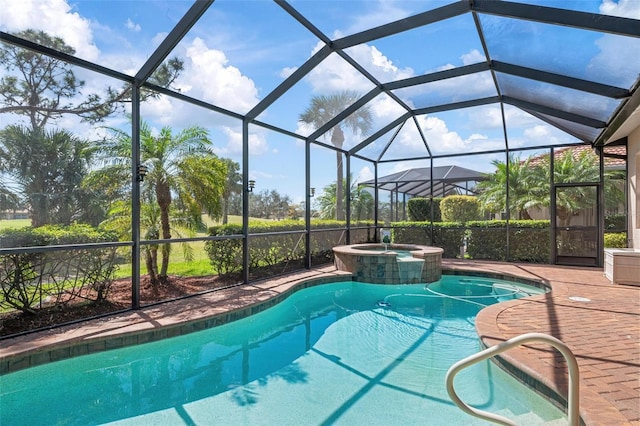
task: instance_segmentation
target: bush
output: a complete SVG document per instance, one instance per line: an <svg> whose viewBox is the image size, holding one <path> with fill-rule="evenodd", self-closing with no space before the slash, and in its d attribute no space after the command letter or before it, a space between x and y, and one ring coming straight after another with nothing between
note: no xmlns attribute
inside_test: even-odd
<svg viewBox="0 0 640 426"><path fill-rule="evenodd" d="M71 249L51 251L20 252L0 255L0 306L4 308L16 309L26 313L35 313L45 300L55 304L66 304L78 298L99 302L107 298L117 268L116 261L116 248L95 248L78 246ZM5 230L0 233L0 241L3 245L17 248L94 243L117 241L117 236L112 232L105 232L95 229L88 225L54 226L49 225L37 228L28 227L17 230Z"/></svg>
<svg viewBox="0 0 640 426"><path fill-rule="evenodd" d="M475 221L467 223L469 231L467 253L471 258L476 259L504 261L513 261L539 263L548 263L550 259L550 222L546 220L514 220L509 222L509 255L507 259L507 222L503 220L494 220L490 221Z"/></svg>
<svg viewBox="0 0 640 426"><path fill-rule="evenodd" d="M604 248L627 248L627 237L626 233L604 233Z"/></svg>
<svg viewBox="0 0 640 426"><path fill-rule="evenodd" d="M478 220L482 217L481 212L480 203L476 197L460 195L452 195L443 198L440 204L441 215L443 222L458 222L465 223L471 221Z"/></svg>
<svg viewBox="0 0 640 426"><path fill-rule="evenodd" d="M285 221L267 222L252 221L249 225L249 264L253 277L272 275L275 267L282 268L279 272L283 272L290 265L298 265L305 261L305 223L297 220L283 220ZM333 247L339 244L338 242L344 239L344 222L332 220L312 220L311 227L315 232L311 233L310 247L311 257L323 263L333 260ZM242 238L207 241L205 248L212 265L220 275L236 273L242 270ZM351 239L353 243L373 241L375 237L375 229L371 221L354 222L353 226L360 228L351 230ZM224 225L209 228L209 236L226 236L242 234L242 227L238 225Z"/></svg>
<svg viewBox="0 0 640 426"><path fill-rule="evenodd" d="M440 222L441 220L440 202L442 201L442 198L433 198L432 200L428 198L417 197L409 199L407 204L409 220L414 222L427 221L431 222L431 210L433 204L433 222Z"/></svg>
<svg viewBox="0 0 640 426"><path fill-rule="evenodd" d="M465 230L461 223L451 222L433 222L433 241L431 238L431 231L432 227L429 222L396 222L392 224L392 239L394 243L405 244L414 244L441 247L444 250L443 257L448 258L454 258L458 256L460 252L460 248L463 244Z"/></svg>
<svg viewBox="0 0 640 426"><path fill-rule="evenodd" d="M605 216L605 230L616 231L623 230L627 230L627 216L623 214L621 215L609 215Z"/></svg>
<svg viewBox="0 0 640 426"><path fill-rule="evenodd" d="M235 239L224 239L205 242L205 250L207 253L211 264L220 275L229 275L241 270L243 261L242 256L242 239L239 238ZM233 224L217 226L209 228L209 236L216 236L242 235L242 226Z"/></svg>

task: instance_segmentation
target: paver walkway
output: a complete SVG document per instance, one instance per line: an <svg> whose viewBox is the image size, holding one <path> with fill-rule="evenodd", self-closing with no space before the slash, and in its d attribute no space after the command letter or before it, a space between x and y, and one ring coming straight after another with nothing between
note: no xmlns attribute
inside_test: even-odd
<svg viewBox="0 0 640 426"><path fill-rule="evenodd" d="M580 413L587 425L640 425L640 287L613 285L602 275L602 269L523 264L443 260L443 270L480 271L539 280L553 288L550 293L493 305L481 311L476 320L476 326L484 346L491 346L524 333L537 332L553 335L567 344L577 357L580 369ZM54 360L148 341L201 329L251 314L281 300L299 287L301 282L329 282L344 279L345 274L329 266L245 286L224 290L79 324L0 341L0 373L6 372ZM513 371L546 393L566 395L567 377L566 366L560 354L546 345L532 344L506 352L502 357Z"/></svg>

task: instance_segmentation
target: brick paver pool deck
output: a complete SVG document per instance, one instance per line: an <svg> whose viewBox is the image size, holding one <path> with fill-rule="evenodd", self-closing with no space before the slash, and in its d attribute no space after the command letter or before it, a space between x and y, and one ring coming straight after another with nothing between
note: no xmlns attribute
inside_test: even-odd
<svg viewBox="0 0 640 426"><path fill-rule="evenodd" d="M540 281L551 287L552 291L546 294L492 305L481 311L476 320L476 327L483 345L492 346L523 333L536 332L549 334L560 339L571 348L578 360L580 371L580 414L586 425L640 425L640 287L615 285L604 278L602 269L528 264L443 260L443 271L466 271L518 277ZM0 374L63 358L164 338L221 324L262 310L280 301L300 287L341 280L350 275L335 270L333 265L243 286L227 289L87 322L0 341ZM547 395L566 395L568 379L565 362L560 354L546 345L533 344L510 350L502 356L504 367Z"/></svg>

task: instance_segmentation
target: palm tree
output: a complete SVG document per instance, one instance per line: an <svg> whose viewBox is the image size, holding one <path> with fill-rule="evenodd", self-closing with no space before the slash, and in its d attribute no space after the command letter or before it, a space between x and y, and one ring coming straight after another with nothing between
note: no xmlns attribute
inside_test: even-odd
<svg viewBox="0 0 640 426"><path fill-rule="evenodd" d="M509 186L509 210L517 213L519 219L531 219L528 209L544 206L549 197L549 179L544 177L544 162L533 164L530 158L523 160L515 156L510 156L507 175L507 164L498 160L491 161L496 169L494 173L488 176L487 180L478 183L478 187L481 191L478 198L486 211L502 211L506 210L507 188L507 181Z"/></svg>
<svg viewBox="0 0 640 426"><path fill-rule="evenodd" d="M597 155L591 151L587 150L581 151L578 155L574 155L573 150L569 149L554 159L554 183L560 183L583 182L599 182L599 163ZM595 204L595 188L591 186L577 186L575 187L568 187L556 192L556 213L561 222L561 226L569 226L574 214L582 209L587 208ZM545 159L548 167L548 155Z"/></svg>
<svg viewBox="0 0 640 426"><path fill-rule="evenodd" d="M222 224L227 224L230 205L230 199L232 194L240 194L242 191L242 176L239 172L241 166L236 162L228 158L224 158L221 160L225 162L227 171L223 196L223 209Z"/></svg>
<svg viewBox="0 0 640 426"><path fill-rule="evenodd" d="M337 189L336 200L337 204L335 210L337 220L344 220L343 196L344 192L343 183L343 154L341 150L345 139L344 128L349 129L355 134L359 134L363 136L368 135L372 127L372 116L369 107L362 107L331 129L331 143L339 150L336 150L337 164L337 174L336 185ZM301 114L298 121L302 123L310 125L317 129L321 127L349 106L361 96L355 91L343 91L341 92L327 96L314 96L311 100L310 106Z"/></svg>
<svg viewBox="0 0 640 426"><path fill-rule="evenodd" d="M142 201L146 199L157 204L159 217L158 224L160 228L157 234L160 239L171 239L172 221L177 217L184 218L180 222L193 228L204 227L201 216L203 212L216 219L221 216L227 168L225 162L219 159L210 149L212 144L208 137L207 129L197 126L189 127L174 135L171 128L164 126L156 136L144 121L140 127L140 150L141 162L148 167L148 172L142 183L142 193L146 194ZM118 129L111 129L115 137L106 143L105 152L118 160L117 164L121 165L131 160L131 137ZM161 248L162 259L158 275L159 280L166 280L170 253L170 244L163 244ZM146 230L152 233L153 228Z"/></svg>
<svg viewBox="0 0 640 426"><path fill-rule="evenodd" d="M372 220L374 213L374 199L372 194L363 185L353 184L350 191L351 201L351 216L352 220Z"/></svg>
<svg viewBox="0 0 640 426"><path fill-rule="evenodd" d="M374 206L374 199L370 192L367 191L364 186L353 183L349 189L351 217L352 220L368 220L373 218ZM323 188L323 193L316 199L319 206L319 218L324 219L331 219L336 217L337 195L336 184L332 183ZM346 192L346 188L344 188L343 193Z"/></svg>
<svg viewBox="0 0 640 426"><path fill-rule="evenodd" d="M79 138L66 130L54 129L50 130L34 129L18 125L11 125L0 131L0 159L2 171L10 175L30 210L32 226L36 227L52 223L69 225L72 221L81 219L82 213L82 203L87 201L90 194L83 192L82 183L87 174L93 158L95 150L91 142ZM12 200L16 198L14 193Z"/></svg>

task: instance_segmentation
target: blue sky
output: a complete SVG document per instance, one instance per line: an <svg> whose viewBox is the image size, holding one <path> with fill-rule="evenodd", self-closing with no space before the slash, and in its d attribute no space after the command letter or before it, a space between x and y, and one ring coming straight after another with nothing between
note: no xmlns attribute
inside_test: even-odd
<svg viewBox="0 0 640 426"><path fill-rule="evenodd" d="M274 3L266 1L217 0L170 55L184 59L186 68L176 84L183 93L244 115L321 47L322 43ZM78 57L133 75L193 3L189 1L1 0L0 30L13 32L35 27L61 37L76 50ZM640 45L616 37L521 21L515 23L496 17L484 17L481 25L496 35L486 41L499 59L610 84L629 85L637 78L638 65L627 58L640 56ZM484 61L484 55L470 13L456 18L350 48L346 52L383 83ZM327 0L289 2L330 38L335 39L450 3L449 1ZM436 155L504 148L505 142L498 104L419 117L419 124ZM304 143L257 126L250 126L250 176L257 181L257 189L275 189L298 202L304 199ZM297 118L313 96L347 89L365 93L374 86L334 53L259 116L260 120L306 136L313 130L299 124ZM155 127L170 126L177 130L194 124L209 129L217 154L240 162L242 133L239 121L161 96L142 105L143 118ZM395 92L410 105L420 107L496 94L489 72ZM510 148L576 142L574 138L513 107L505 107ZM640 19L640 0L537 1L533 3ZM315 148L311 184L319 189L335 180L335 153ZM415 128L403 128L386 157L393 158L425 151ZM376 131L404 112L388 96L380 96L370 103ZM435 165L456 164L483 171L492 171L491 160L504 158L499 155L485 155L463 159L458 157ZM104 131L67 116L56 124L87 137L98 137ZM75 72L88 83L84 93L104 91L108 84L117 87L121 84L83 70ZM576 105L599 104L605 112L612 108L605 100L566 93L561 98ZM428 166L425 162L403 162L380 166L380 176L412 167ZM368 163L355 161L350 172L359 180L371 179L373 171ZM579 47L568 51L557 40L558 33L566 41L577 41ZM345 148L354 147L363 139L348 133ZM127 126L125 116L111 118L105 125ZM4 116L2 125L16 119ZM627 49L608 49L613 44ZM546 88L531 86L538 93ZM367 153L381 147L368 147Z"/></svg>

